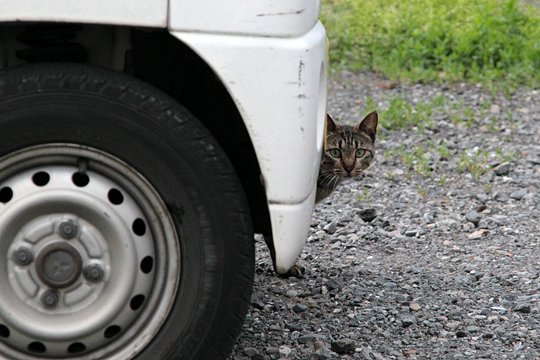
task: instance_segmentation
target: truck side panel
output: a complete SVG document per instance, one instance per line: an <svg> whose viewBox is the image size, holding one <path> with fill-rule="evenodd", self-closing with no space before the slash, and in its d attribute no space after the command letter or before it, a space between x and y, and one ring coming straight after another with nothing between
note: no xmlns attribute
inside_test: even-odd
<svg viewBox="0 0 540 360"><path fill-rule="evenodd" d="M128 2L122 1L98 0L87 1L73 0L53 1L31 0L21 0L13 1L5 0L0 2L0 22L20 22L25 21L87 23L143 26L152 27L167 27L168 0L132 0Z"/></svg>
<svg viewBox="0 0 540 360"><path fill-rule="evenodd" d="M203 32L265 36L272 37L295 37L306 33L317 23L320 7L320 0L255 1L251 0L240 0L232 2L220 0L200 0L196 1L182 0L170 0L170 18L169 29L176 31Z"/></svg>

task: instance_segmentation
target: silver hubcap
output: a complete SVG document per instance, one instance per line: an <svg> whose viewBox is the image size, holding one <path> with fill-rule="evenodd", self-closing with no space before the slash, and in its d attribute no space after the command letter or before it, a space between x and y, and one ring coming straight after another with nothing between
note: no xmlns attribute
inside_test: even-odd
<svg viewBox="0 0 540 360"><path fill-rule="evenodd" d="M0 337L0 357L23 359L68 357L122 359L132 358L153 338L166 318L175 296L179 275L179 252L175 229L162 199L145 179L132 168L118 159L97 150L68 144L55 144L30 148L0 159L0 255Z"/></svg>

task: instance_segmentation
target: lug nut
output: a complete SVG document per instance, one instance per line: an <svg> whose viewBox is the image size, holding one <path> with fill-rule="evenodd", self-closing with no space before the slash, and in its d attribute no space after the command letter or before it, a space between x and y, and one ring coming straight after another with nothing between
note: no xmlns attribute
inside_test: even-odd
<svg viewBox="0 0 540 360"><path fill-rule="evenodd" d="M33 252L29 248L23 247L21 247L14 251L14 252L12 257L16 264L23 266L29 265L33 260L34 258Z"/></svg>
<svg viewBox="0 0 540 360"><path fill-rule="evenodd" d="M61 222L59 226L59 232L62 237L67 240L72 239L77 236L78 229L76 224L72 220L68 220L68 221Z"/></svg>
<svg viewBox="0 0 540 360"><path fill-rule="evenodd" d="M53 290L46 290L41 297L41 301L44 306L49 307L53 307L57 305L59 299L57 291Z"/></svg>
<svg viewBox="0 0 540 360"><path fill-rule="evenodd" d="M102 266L98 264L91 264L87 266L86 266L84 270L84 275L87 280L93 282L97 282L102 280L104 276L104 270Z"/></svg>

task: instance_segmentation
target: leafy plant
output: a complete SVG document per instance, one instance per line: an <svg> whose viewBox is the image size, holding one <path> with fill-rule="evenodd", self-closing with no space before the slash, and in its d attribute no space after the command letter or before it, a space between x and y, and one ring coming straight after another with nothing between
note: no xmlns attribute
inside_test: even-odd
<svg viewBox="0 0 540 360"><path fill-rule="evenodd" d="M331 46L331 62L335 65L354 70L363 69L375 70L391 78L415 81L467 81L478 82L488 85L516 86L523 85L540 86L540 11L527 2L516 0L458 0L454 1L440 0L405 0L401 1L381 0L323 0L322 18L327 28Z"/></svg>

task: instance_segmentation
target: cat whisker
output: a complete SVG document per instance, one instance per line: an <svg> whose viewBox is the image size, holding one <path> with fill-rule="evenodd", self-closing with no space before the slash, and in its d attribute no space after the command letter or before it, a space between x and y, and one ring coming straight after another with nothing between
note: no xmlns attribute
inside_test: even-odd
<svg viewBox="0 0 540 360"><path fill-rule="evenodd" d="M328 174L328 175L324 180L323 184L325 185L323 186L329 185L333 183L335 178L337 178L332 174Z"/></svg>
<svg viewBox="0 0 540 360"><path fill-rule="evenodd" d="M334 182L333 186L334 188L338 185L341 180L339 177L334 177Z"/></svg>
<svg viewBox="0 0 540 360"><path fill-rule="evenodd" d="M320 185L323 186L327 185L330 181L333 176L333 175L328 173L324 174L323 172L323 177L321 181L320 180Z"/></svg>

